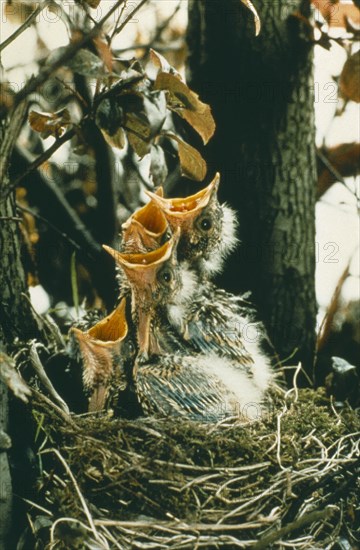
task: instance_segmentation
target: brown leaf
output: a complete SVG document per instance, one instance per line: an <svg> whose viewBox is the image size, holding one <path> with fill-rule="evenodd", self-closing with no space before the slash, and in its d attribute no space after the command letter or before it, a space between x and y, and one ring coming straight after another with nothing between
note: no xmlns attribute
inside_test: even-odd
<svg viewBox="0 0 360 550"><path fill-rule="evenodd" d="M139 117L136 113L130 113L125 114L125 122L124 127L126 131L129 142L137 154L142 158L150 152L151 145L150 141L151 137L151 129L147 120L141 117L141 112Z"/></svg>
<svg viewBox="0 0 360 550"><path fill-rule="evenodd" d="M41 134L44 139L52 135L57 138L61 136L64 132L65 128L71 123L70 114L66 108L61 110L54 113L42 113L35 111L31 111L28 117L29 123L32 129L37 132Z"/></svg>
<svg viewBox="0 0 360 550"><path fill-rule="evenodd" d="M215 130L215 123L211 111L210 106L200 101L198 95L187 87L188 86L173 74L165 72L160 72L157 76L154 86L155 89L163 90L167 91L167 102L170 109L174 111L191 125L199 134L203 140L205 145L213 135Z"/></svg>
<svg viewBox="0 0 360 550"><path fill-rule="evenodd" d="M99 5L101 0L85 0L83 1L91 7L91 8L96 9Z"/></svg>
<svg viewBox="0 0 360 550"><path fill-rule="evenodd" d="M258 36L260 32L261 28L261 22L258 14L256 9L250 0L241 0L242 3L251 11L254 16L255 32L255 36Z"/></svg>
<svg viewBox="0 0 360 550"><path fill-rule="evenodd" d="M111 146L119 149L123 149L126 143L125 134L125 130L124 132L123 128L119 127L117 131L114 134L110 135L106 130L101 128L101 132L107 143Z"/></svg>
<svg viewBox="0 0 360 550"><path fill-rule="evenodd" d="M178 151L180 163L182 174L190 179L197 181L201 181L205 178L207 171L207 166L205 161L201 155L197 150L174 134L172 133L164 133L163 135L171 139L175 140L178 144Z"/></svg>
<svg viewBox="0 0 360 550"><path fill-rule="evenodd" d="M94 39L93 40L96 48L99 55L100 56L109 72L112 72L113 65L113 61L112 54L111 50L107 44L99 38L98 37Z"/></svg>
<svg viewBox="0 0 360 550"><path fill-rule="evenodd" d="M344 98L360 103L360 51L358 51L346 60L342 72L340 76L339 84L341 93Z"/></svg>
<svg viewBox="0 0 360 550"><path fill-rule="evenodd" d="M347 25L347 20L351 20L357 26L360 22L360 10L353 4L346 4L338 1L320 0L311 0L312 4L314 4L315 9L319 10L324 19L325 19L330 27L344 28L345 29Z"/></svg>
<svg viewBox="0 0 360 550"><path fill-rule="evenodd" d="M321 150L322 155L325 157L329 164L327 168L323 162L319 163L317 192L317 198L319 198L331 187L333 183L337 182L340 178L354 176L360 174L360 143L345 143L334 147ZM335 177L337 173L339 177Z"/></svg>

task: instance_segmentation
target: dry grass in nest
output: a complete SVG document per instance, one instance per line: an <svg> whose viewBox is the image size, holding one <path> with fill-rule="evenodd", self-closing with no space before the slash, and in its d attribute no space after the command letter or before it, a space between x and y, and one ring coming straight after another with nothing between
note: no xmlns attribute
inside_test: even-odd
<svg viewBox="0 0 360 550"><path fill-rule="evenodd" d="M39 548L143 549L250 548L256 550L272 548L299 549L331 548L342 535L355 546L360 537L359 476L359 418L349 407L337 412L322 390L299 390L295 388L286 393L263 420L244 425L232 419L218 424L204 424L176 419L146 418L130 421L95 415L68 416L39 392L35 392L30 408L37 425L38 457L42 467L36 502L28 503L28 517Z"/></svg>

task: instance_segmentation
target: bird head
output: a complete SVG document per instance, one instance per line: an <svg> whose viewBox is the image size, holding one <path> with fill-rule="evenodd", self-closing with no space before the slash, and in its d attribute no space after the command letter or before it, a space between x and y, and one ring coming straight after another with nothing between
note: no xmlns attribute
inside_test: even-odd
<svg viewBox="0 0 360 550"><path fill-rule="evenodd" d="M115 310L88 330L84 332L77 328L73 327L70 332L77 342L80 350L83 364L83 380L85 388L91 391L89 406L89 411L98 411L104 408L111 381L115 383L119 389L125 389L127 382L124 363L135 358L135 347L130 338L125 313L127 299L123 298Z"/></svg>
<svg viewBox="0 0 360 550"><path fill-rule="evenodd" d="M127 221L122 224L122 229L123 251L126 253L141 253L153 250L159 247L170 237L171 231L165 216L159 207L155 202L151 201L135 212ZM163 197L163 189L159 187L154 195Z"/></svg>
<svg viewBox="0 0 360 550"><path fill-rule="evenodd" d="M220 205L217 197L217 193L221 175L217 173L211 183L204 189L189 197L168 199L150 192L146 192L163 212L172 230L180 228L181 234L178 250L179 261L187 260L191 266L198 262L202 263L202 268L206 271L214 271L218 270L216 261L206 264L216 253L221 258L224 254L226 247L236 240L235 233L235 217L230 215L232 211L228 207ZM227 222L226 228L224 221Z"/></svg>
<svg viewBox="0 0 360 550"><path fill-rule="evenodd" d="M147 353L149 347L151 322L157 312L157 307L167 305L173 298L181 287L181 279L176 256L176 248L179 238L179 229L175 234L157 250L141 254L127 254L121 253L103 244L103 248L114 258L116 263L124 272L130 284L132 295L132 309L133 315L137 322L138 342L141 353Z"/></svg>

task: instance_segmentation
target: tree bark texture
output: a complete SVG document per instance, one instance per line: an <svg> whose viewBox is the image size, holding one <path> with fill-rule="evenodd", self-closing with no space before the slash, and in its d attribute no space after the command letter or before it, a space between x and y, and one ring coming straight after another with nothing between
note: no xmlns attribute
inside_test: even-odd
<svg viewBox="0 0 360 550"><path fill-rule="evenodd" d="M205 152L209 166L209 177L218 169L221 174L220 196L238 210L241 246L227 264L226 272L219 282L233 292L252 290L255 303L282 360L291 356L290 365L301 361L308 373L312 373L315 345L316 302L314 284L315 258L315 194L316 184L315 141L311 44L306 38L306 26L296 14L309 15L309 2L290 0L275 2L268 0L254 0L262 25L260 36L255 36L254 18L249 10L238 0L190 0L188 33L189 59L189 83L212 108L217 126L216 132Z"/></svg>
<svg viewBox="0 0 360 550"><path fill-rule="evenodd" d="M16 338L24 340L37 336L38 332L36 323L33 317L29 303L24 296L27 291L26 280L21 258L20 233L14 194L12 193L6 200L2 199L0 195L0 352L6 352L13 344ZM8 390L0 380L0 550L7 548L7 540L11 526L12 504L12 486L10 470L7 452L11 444L9 439L9 445L2 444L3 439L8 440L6 432L8 428L9 413L8 404ZM26 110L25 106L20 105L11 118L0 120L0 171L1 175L0 186L1 193L9 184L8 171L11 154L19 132Z"/></svg>

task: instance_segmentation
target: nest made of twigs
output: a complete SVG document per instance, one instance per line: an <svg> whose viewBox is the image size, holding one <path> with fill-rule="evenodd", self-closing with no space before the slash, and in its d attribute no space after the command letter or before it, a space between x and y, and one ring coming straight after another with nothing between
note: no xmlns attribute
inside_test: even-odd
<svg viewBox="0 0 360 550"><path fill-rule="evenodd" d="M355 547L360 538L359 473L359 417L347 406L339 413L322 390L299 390L295 388L278 398L274 406L263 419L246 424L233 419L217 424L203 424L182 419L144 418L132 421L112 418L108 415L67 415L42 394L35 391L29 407L35 423L38 459L41 464L35 500L27 501L31 535L36 548L146 549L241 548L294 548L298 549L333 548L339 538L344 537Z"/></svg>

